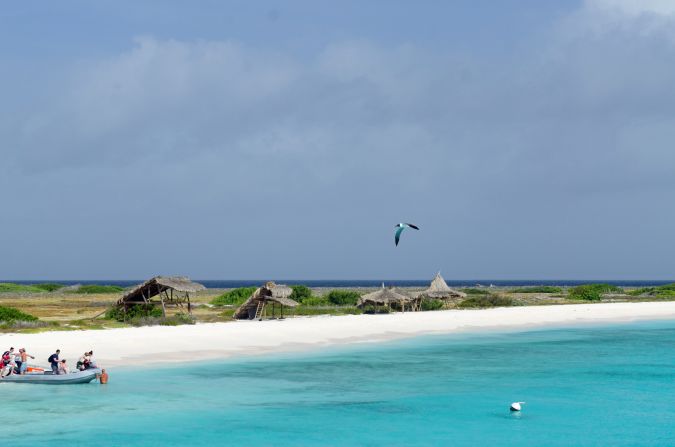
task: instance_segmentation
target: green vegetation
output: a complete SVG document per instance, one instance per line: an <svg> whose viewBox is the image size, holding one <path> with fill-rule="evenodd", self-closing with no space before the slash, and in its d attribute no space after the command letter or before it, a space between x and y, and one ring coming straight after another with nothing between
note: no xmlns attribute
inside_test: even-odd
<svg viewBox="0 0 675 447"><path fill-rule="evenodd" d="M323 307L307 306L303 304L288 311L289 315L300 316L325 315L351 315L364 313L362 310L354 306L341 306Z"/></svg>
<svg viewBox="0 0 675 447"><path fill-rule="evenodd" d="M379 306L367 305L363 307L362 312L366 314L386 314L390 313L391 310L387 307L383 306Z"/></svg>
<svg viewBox="0 0 675 447"><path fill-rule="evenodd" d="M602 297L602 294L615 292L619 293L623 291L621 288L607 284L585 284L583 285L577 286L569 290L568 294L568 298L573 300L596 301L600 301Z"/></svg>
<svg viewBox="0 0 675 447"><path fill-rule="evenodd" d="M73 292L75 293L82 294L107 294L118 293L124 290L124 288L119 286L109 285L103 285L92 284L88 285L83 285Z"/></svg>
<svg viewBox="0 0 675 447"><path fill-rule="evenodd" d="M195 324L196 321L193 316L184 313L180 313L164 318L160 307L149 304L138 304L131 307L125 312L121 309L116 307L112 307L105 313L105 318L130 324L134 326L146 326L153 325L174 326L186 324Z"/></svg>
<svg viewBox="0 0 675 447"><path fill-rule="evenodd" d="M105 314L105 318L122 322L127 322L137 318L158 317L156 318L162 317L162 309L151 304L138 304L130 307L125 313L121 307L113 306L108 309Z"/></svg>
<svg viewBox="0 0 675 447"><path fill-rule="evenodd" d="M231 290L215 298L210 303L215 306L236 305L240 305L254 293L257 288L255 287L244 287Z"/></svg>
<svg viewBox="0 0 675 447"><path fill-rule="evenodd" d="M331 290L325 297L329 302L336 305L345 306L345 305L354 306L356 305L359 298L360 298L360 294L354 291L350 290Z"/></svg>
<svg viewBox="0 0 675 447"><path fill-rule="evenodd" d="M0 321L6 322L23 321L38 321L38 318L32 315L23 312L15 308L10 307L0 306Z"/></svg>
<svg viewBox="0 0 675 447"><path fill-rule="evenodd" d="M289 287L291 287L293 291L289 298L294 300L299 303L304 303L305 300L312 298L312 290L307 287L303 285L293 285Z"/></svg>
<svg viewBox="0 0 675 447"><path fill-rule="evenodd" d="M64 287L64 285L63 284L53 283L42 283L38 284L34 284L33 286L47 292L53 292L60 289Z"/></svg>
<svg viewBox="0 0 675 447"><path fill-rule="evenodd" d="M44 292L44 290L34 285L28 285L12 283L0 283L0 293L40 293Z"/></svg>
<svg viewBox="0 0 675 447"><path fill-rule="evenodd" d="M332 303L325 297L310 297L302 300L301 304L304 306L328 306Z"/></svg>
<svg viewBox="0 0 675 447"><path fill-rule="evenodd" d="M421 310L425 311L429 311L438 310L444 307L444 303L442 300L425 298L421 300L420 306Z"/></svg>
<svg viewBox="0 0 675 447"><path fill-rule="evenodd" d="M541 293L554 294L562 292L562 288L554 286L534 286L530 287L526 287L516 288L509 291L515 293Z"/></svg>
<svg viewBox="0 0 675 447"><path fill-rule="evenodd" d="M627 295L636 296L641 296L643 295L651 297L660 298L675 298L675 283L670 284L660 286L640 288L635 290L629 291Z"/></svg>
<svg viewBox="0 0 675 447"><path fill-rule="evenodd" d="M456 307L463 308L478 308L501 307L506 307L514 305L513 299L509 297L506 297L498 295L489 295L485 296L479 296L468 298L459 303Z"/></svg>
<svg viewBox="0 0 675 447"><path fill-rule="evenodd" d="M461 289L461 291L462 291L468 295L486 295L490 292L486 289L468 288Z"/></svg>
<svg viewBox="0 0 675 447"><path fill-rule="evenodd" d="M184 313L178 313L174 315L158 321L159 325L166 326L173 326L184 325L188 324L192 325L196 323L196 321L194 317L188 314ZM149 325L154 324L148 320L144 325Z"/></svg>

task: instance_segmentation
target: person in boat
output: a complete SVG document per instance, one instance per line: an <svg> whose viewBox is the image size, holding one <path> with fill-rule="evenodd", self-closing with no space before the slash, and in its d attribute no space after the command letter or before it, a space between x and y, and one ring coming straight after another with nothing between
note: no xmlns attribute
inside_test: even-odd
<svg viewBox="0 0 675 447"><path fill-rule="evenodd" d="M58 373L56 374L68 374L69 372L68 367L66 363L66 359L64 359L60 361L58 365Z"/></svg>
<svg viewBox="0 0 675 447"><path fill-rule="evenodd" d="M76 368L81 371L87 369L87 364L89 363L88 358L88 352L85 352L78 360L76 364Z"/></svg>
<svg viewBox="0 0 675 447"><path fill-rule="evenodd" d="M53 354L48 358L48 362L50 363L53 374L58 374L59 368L59 357L60 351L61 350L57 349L54 354Z"/></svg>
<svg viewBox="0 0 675 447"><path fill-rule="evenodd" d="M14 354L14 348L10 346L10 350L4 352L2 356L2 367L0 372L0 376L3 377L10 375L13 371L12 372L13 367L12 365Z"/></svg>
<svg viewBox="0 0 675 447"><path fill-rule="evenodd" d="M31 355L26 352L25 348L21 348L19 352L20 352L20 357L19 374L24 375L26 374L27 369L28 365L27 361L29 356L31 359L35 359L35 357Z"/></svg>
<svg viewBox="0 0 675 447"><path fill-rule="evenodd" d="M95 361L93 357L93 350L90 350L87 357L87 362L86 369L92 368L96 368L97 366Z"/></svg>

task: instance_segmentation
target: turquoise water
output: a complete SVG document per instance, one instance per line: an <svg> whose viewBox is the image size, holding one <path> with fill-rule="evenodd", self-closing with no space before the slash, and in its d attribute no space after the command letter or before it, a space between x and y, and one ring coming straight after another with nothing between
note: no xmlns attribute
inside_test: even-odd
<svg viewBox="0 0 675 447"><path fill-rule="evenodd" d="M381 445L394 446L439 445L598 446L675 445L675 321L529 332L425 337L401 342L335 349L317 353L202 364L191 369L185 366L156 369L113 369L109 385L59 386L0 384L3 401L0 411L6 441L12 445L39 445L50 440L58 445L239 445L309 445L324 446ZM512 414L507 410L511 401L527 401L522 414Z"/></svg>

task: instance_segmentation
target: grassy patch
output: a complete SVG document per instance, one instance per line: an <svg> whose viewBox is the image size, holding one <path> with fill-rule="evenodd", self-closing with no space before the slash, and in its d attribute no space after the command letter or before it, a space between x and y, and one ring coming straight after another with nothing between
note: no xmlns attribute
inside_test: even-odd
<svg viewBox="0 0 675 447"><path fill-rule="evenodd" d="M633 296L647 296L651 297L667 299L671 298L675 298L675 283L659 286L653 287L649 287L641 288L627 292L628 295Z"/></svg>
<svg viewBox="0 0 675 447"><path fill-rule="evenodd" d="M603 294L616 292L617 293L623 292L622 288L607 284L584 284L570 289L568 293L568 298L573 300L594 301L600 301Z"/></svg>
<svg viewBox="0 0 675 447"><path fill-rule="evenodd" d="M244 287L240 288L237 288L230 291L226 292L212 300L211 304L215 306L236 305L240 305L254 293L257 288L255 287Z"/></svg>
<svg viewBox="0 0 675 447"><path fill-rule="evenodd" d="M46 292L53 292L60 289L64 287L64 285L63 284L53 283L40 283L38 284L34 284L33 286L37 288Z"/></svg>
<svg viewBox="0 0 675 447"><path fill-rule="evenodd" d="M8 322L13 321L38 321L38 318L32 315L23 312L15 308L3 306L0 306L0 321Z"/></svg>
<svg viewBox="0 0 675 447"><path fill-rule="evenodd" d="M420 307L422 311L430 311L442 309L444 306L444 302L441 300L435 299L423 298L420 304Z"/></svg>
<svg viewBox="0 0 675 447"><path fill-rule="evenodd" d="M12 283L0 283L0 293L41 293L46 291L34 285L28 285Z"/></svg>
<svg viewBox="0 0 675 447"><path fill-rule="evenodd" d="M517 288L510 290L510 292L515 293L538 293L557 294L562 292L562 288L554 286L533 286L529 287L525 287Z"/></svg>
<svg viewBox="0 0 675 447"><path fill-rule="evenodd" d="M301 316L324 315L351 315L364 313L362 310L354 306L325 306L321 307L300 305L288 311L290 316Z"/></svg>
<svg viewBox="0 0 675 447"><path fill-rule="evenodd" d="M479 296L468 298L459 303L456 307L463 308L481 308L500 307L504 307L513 306L514 302L512 298L498 295L488 295L486 296Z"/></svg>
<svg viewBox="0 0 675 447"><path fill-rule="evenodd" d="M123 291L124 289L123 287L111 285L100 285L93 284L89 285L83 285L73 292L79 294L103 294L118 293Z"/></svg>
<svg viewBox="0 0 675 447"><path fill-rule="evenodd" d="M487 289L469 288L465 288L460 290L468 295L488 295L489 291Z"/></svg>
<svg viewBox="0 0 675 447"><path fill-rule="evenodd" d="M301 304L304 306L328 306L331 304L329 300L325 297L310 297L302 300Z"/></svg>

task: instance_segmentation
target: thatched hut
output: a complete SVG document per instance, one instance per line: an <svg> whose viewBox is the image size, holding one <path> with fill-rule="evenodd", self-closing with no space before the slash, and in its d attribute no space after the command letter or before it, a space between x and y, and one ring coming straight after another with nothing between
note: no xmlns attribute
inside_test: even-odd
<svg viewBox="0 0 675 447"><path fill-rule="evenodd" d="M362 308L366 306L383 307L390 309L393 307L405 312L406 307L410 310L418 310L417 301L415 298L399 293L393 288L387 289L382 283L382 287L377 291L361 296L357 302L357 306Z"/></svg>
<svg viewBox="0 0 675 447"><path fill-rule="evenodd" d="M285 285L279 285L270 281L256 290L233 314L233 319L247 319L251 320L256 319L262 320L266 314L266 310L271 307L272 311L272 317L275 317L277 306L279 306L280 318L283 318L283 312L284 306L293 307L299 306L297 302L289 298L292 292L291 288Z"/></svg>
<svg viewBox="0 0 675 447"><path fill-rule="evenodd" d="M433 279L428 289L419 293L418 297L425 297L435 299L447 300L451 299L466 298L467 295L463 292L450 288L445 281L439 271Z"/></svg>
<svg viewBox="0 0 675 447"><path fill-rule="evenodd" d="M190 295L205 289L203 285L192 281L186 277L170 276L156 276L135 287L127 292L117 301L116 306L126 311L133 305L144 304L161 305L164 317L166 314L166 306L174 306L180 308L187 308L188 313L191 313ZM159 301L151 299L157 296L159 297Z"/></svg>

